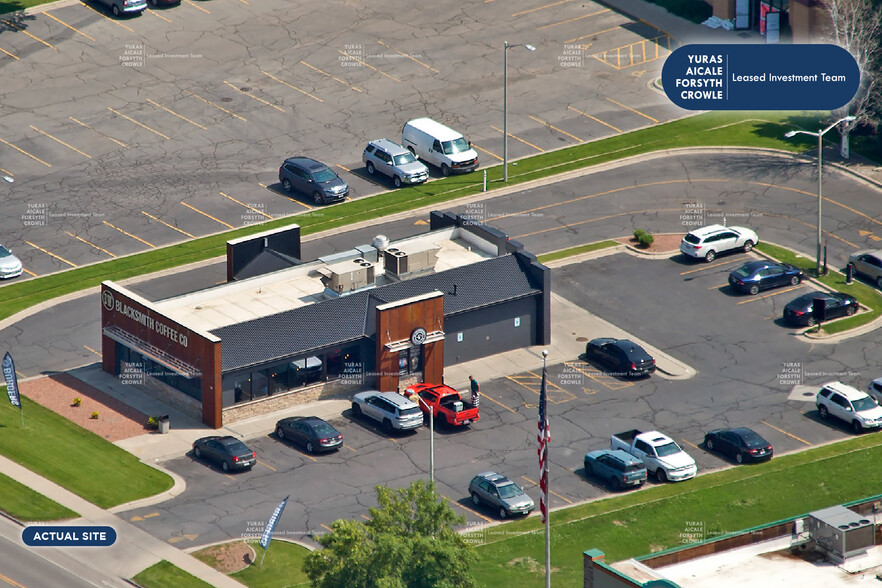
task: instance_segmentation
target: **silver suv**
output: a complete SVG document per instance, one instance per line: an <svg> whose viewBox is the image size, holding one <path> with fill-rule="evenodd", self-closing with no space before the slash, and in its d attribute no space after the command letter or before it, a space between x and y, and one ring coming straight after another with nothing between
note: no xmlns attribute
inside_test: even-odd
<svg viewBox="0 0 882 588"><path fill-rule="evenodd" d="M428 180L428 168L422 163L408 150L402 146L387 139L382 139L369 142L363 153L362 159L369 174L373 175L378 171L387 176L391 177L396 188L400 188L404 184L416 185Z"/></svg>
<svg viewBox="0 0 882 588"><path fill-rule="evenodd" d="M469 485L469 492L475 506L485 503L499 509L499 516L504 519L516 514L528 515L534 508L534 502L518 485L506 477L494 472L485 472L479 474L472 479Z"/></svg>
<svg viewBox="0 0 882 588"><path fill-rule="evenodd" d="M423 414L418 405L398 393L390 392L366 391L354 395L352 401L352 415L357 418L363 415L379 422L388 433L394 430L407 430L420 427L423 423Z"/></svg>

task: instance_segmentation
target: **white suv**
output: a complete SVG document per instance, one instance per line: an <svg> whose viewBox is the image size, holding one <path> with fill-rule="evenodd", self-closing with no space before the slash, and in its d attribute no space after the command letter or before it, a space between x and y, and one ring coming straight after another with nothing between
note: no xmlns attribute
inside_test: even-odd
<svg viewBox="0 0 882 588"><path fill-rule="evenodd" d="M395 430L407 430L420 427L423 423L423 413L416 403L395 392L366 391L354 395L352 401L352 413L354 417L366 416L382 424L383 428L388 432Z"/></svg>
<svg viewBox="0 0 882 588"><path fill-rule="evenodd" d="M413 185L425 182L428 178L428 168L422 163L408 150L402 146L387 139L379 139L369 143L363 152L362 159L366 166L367 171L371 176L378 172L392 178L394 186L398 188L405 184Z"/></svg>
<svg viewBox="0 0 882 588"><path fill-rule="evenodd" d="M709 262L713 261L719 254L735 250L750 252L758 240L758 236L753 230L743 227L727 227L720 225L712 225L689 232L681 241L680 250L683 254L695 258L702 258Z"/></svg>
<svg viewBox="0 0 882 588"><path fill-rule="evenodd" d="M851 424L855 433L859 433L866 429L877 429L882 426L882 409L872 397L850 386L837 382L829 382L822 387L816 398L816 405L821 418L826 419L831 415Z"/></svg>

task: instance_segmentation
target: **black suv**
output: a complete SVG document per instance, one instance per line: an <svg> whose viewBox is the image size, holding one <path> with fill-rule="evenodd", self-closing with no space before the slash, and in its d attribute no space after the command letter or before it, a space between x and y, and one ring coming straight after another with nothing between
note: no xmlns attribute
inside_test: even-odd
<svg viewBox="0 0 882 588"><path fill-rule="evenodd" d="M327 166L315 160L304 157L293 157L285 160L279 170L279 179L284 189L288 192L296 191L311 196L317 204L330 203L342 201L349 195L349 185Z"/></svg>

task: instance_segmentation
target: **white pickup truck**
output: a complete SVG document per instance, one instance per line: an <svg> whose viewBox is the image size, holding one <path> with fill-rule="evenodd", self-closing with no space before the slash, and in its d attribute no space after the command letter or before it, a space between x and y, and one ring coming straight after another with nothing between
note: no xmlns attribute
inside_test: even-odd
<svg viewBox="0 0 882 588"><path fill-rule="evenodd" d="M635 429L616 434L611 436L611 449L621 449L641 460L648 471L654 474L660 482L671 481L681 481L694 477L697 472L697 467L693 458L680 448L678 444L669 437L656 431L642 432Z"/></svg>

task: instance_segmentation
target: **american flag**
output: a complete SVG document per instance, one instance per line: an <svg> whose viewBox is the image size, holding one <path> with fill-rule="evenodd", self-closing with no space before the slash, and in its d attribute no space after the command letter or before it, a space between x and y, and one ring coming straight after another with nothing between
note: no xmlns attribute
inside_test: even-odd
<svg viewBox="0 0 882 588"><path fill-rule="evenodd" d="M547 446L550 439L550 434L546 411L546 400L547 392L546 387L547 371L544 365L543 367L542 380L540 393L539 406L538 433L538 449L540 472L540 508L543 525L546 521L548 508L547 507L548 500L547 457Z"/></svg>

